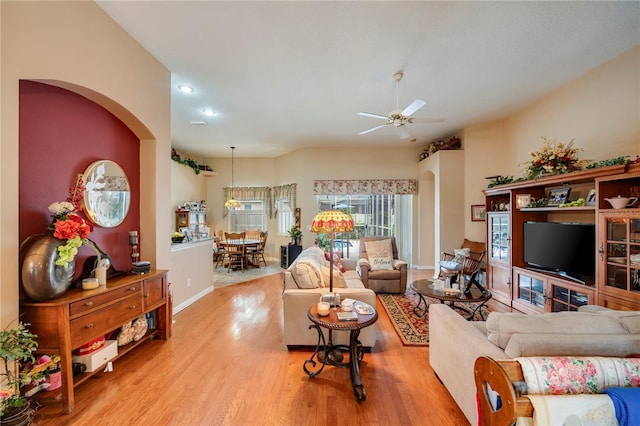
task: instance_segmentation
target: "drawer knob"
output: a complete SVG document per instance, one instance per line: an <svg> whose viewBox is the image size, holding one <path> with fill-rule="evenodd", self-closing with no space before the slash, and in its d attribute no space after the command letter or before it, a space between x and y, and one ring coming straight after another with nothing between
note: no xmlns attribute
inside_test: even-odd
<svg viewBox="0 0 640 426"><path fill-rule="evenodd" d="M94 324L92 323L89 324L88 325L87 323L86 328L90 329L94 327Z"/></svg>
<svg viewBox="0 0 640 426"><path fill-rule="evenodd" d="M131 305L130 308L132 310L136 309L136 305Z"/></svg>
<svg viewBox="0 0 640 426"><path fill-rule="evenodd" d="M89 306L87 307L93 306L93 302L91 301L89 301L85 303L85 306Z"/></svg>
<svg viewBox="0 0 640 426"><path fill-rule="evenodd" d="M130 291L136 291L136 287L130 287Z"/></svg>

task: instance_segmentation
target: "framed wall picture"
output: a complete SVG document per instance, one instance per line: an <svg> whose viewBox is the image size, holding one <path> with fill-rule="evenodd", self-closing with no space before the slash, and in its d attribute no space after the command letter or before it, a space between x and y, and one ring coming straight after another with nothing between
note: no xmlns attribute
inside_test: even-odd
<svg viewBox="0 0 640 426"><path fill-rule="evenodd" d="M471 220L474 221L484 221L485 219L486 213L486 209L485 205L471 205Z"/></svg>
<svg viewBox="0 0 640 426"><path fill-rule="evenodd" d="M516 205L518 209L526 208L530 203L531 201L531 195L529 194L518 194L516 197Z"/></svg>
<svg viewBox="0 0 640 426"><path fill-rule="evenodd" d="M301 225L301 213L300 208L295 208L294 213L295 226L299 229Z"/></svg>
<svg viewBox="0 0 640 426"><path fill-rule="evenodd" d="M564 203L568 200L571 188L561 188L559 189L551 189L549 192L547 206L552 207L556 207Z"/></svg>

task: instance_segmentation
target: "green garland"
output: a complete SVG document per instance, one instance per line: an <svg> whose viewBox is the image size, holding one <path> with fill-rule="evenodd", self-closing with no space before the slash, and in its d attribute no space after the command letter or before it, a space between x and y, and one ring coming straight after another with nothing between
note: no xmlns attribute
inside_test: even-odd
<svg viewBox="0 0 640 426"><path fill-rule="evenodd" d="M603 160L591 163L585 167L588 169L592 169L609 166L618 165L625 165L631 163L630 156L620 156L611 159Z"/></svg>
<svg viewBox="0 0 640 426"><path fill-rule="evenodd" d="M199 166L197 162L193 160L188 158L184 160L180 159L178 156L172 155L172 160L176 162L190 167L194 170L195 174L200 174L200 170Z"/></svg>

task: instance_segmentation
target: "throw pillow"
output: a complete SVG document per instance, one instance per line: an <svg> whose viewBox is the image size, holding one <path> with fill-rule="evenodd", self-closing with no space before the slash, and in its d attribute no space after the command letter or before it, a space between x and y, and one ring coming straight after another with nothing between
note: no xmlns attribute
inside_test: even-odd
<svg viewBox="0 0 640 426"><path fill-rule="evenodd" d="M462 249L454 249L454 253L455 257L454 256L454 261L458 263L462 263L464 257L469 257L470 255L470 249L468 248L464 248Z"/></svg>
<svg viewBox="0 0 640 426"><path fill-rule="evenodd" d="M342 264L340 255L338 252L334 252L333 259L334 257L333 261L334 267L337 267L343 274L346 270L346 268ZM325 252L325 259L326 261L330 261L330 254L327 252Z"/></svg>
<svg viewBox="0 0 640 426"><path fill-rule="evenodd" d="M322 286L322 278L318 269L313 264L302 261L294 263L294 264L290 271L298 287L302 289L308 289L317 288Z"/></svg>
<svg viewBox="0 0 640 426"><path fill-rule="evenodd" d="M340 270L334 266L333 277L333 288L347 288L346 280L345 280L344 276ZM322 266L321 270L322 274L323 283L323 287L328 288L330 287L330 266Z"/></svg>
<svg viewBox="0 0 640 426"><path fill-rule="evenodd" d="M383 239L381 240L373 240L364 242L368 258L371 265L371 271L380 270L393 270L393 255L391 239Z"/></svg>

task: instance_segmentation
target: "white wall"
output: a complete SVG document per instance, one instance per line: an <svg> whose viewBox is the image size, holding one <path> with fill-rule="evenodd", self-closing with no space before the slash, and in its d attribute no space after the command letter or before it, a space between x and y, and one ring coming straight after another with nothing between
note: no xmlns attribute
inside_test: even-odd
<svg viewBox="0 0 640 426"><path fill-rule="evenodd" d="M207 183L209 179L216 179L212 176L206 176L201 173L197 175L191 167L172 161L171 162L171 207L169 213L169 218L171 226L166 234L168 239L170 234L175 228L175 213L176 207L186 201L198 201L205 200L208 204L207 195ZM210 223L209 215L208 213L207 218L208 223ZM214 230L212 227L212 234Z"/></svg>

